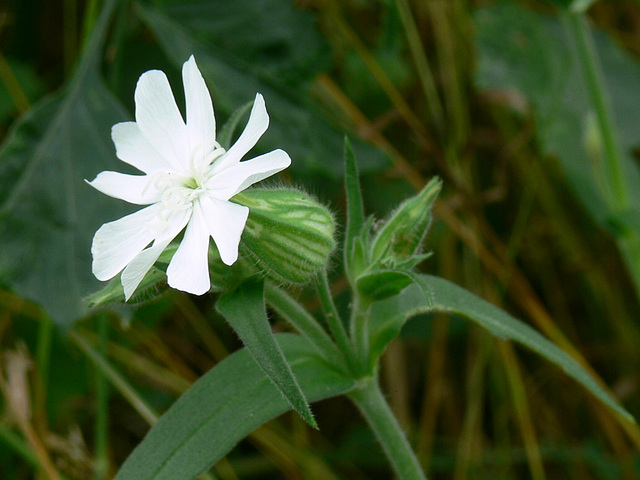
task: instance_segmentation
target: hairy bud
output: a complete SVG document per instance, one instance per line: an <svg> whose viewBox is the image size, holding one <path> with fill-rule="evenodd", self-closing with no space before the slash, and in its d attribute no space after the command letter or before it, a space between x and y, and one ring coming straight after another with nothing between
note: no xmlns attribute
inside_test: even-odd
<svg viewBox="0 0 640 480"><path fill-rule="evenodd" d="M371 258L374 263L386 263L399 264L420 253L423 241L432 221L431 208L440 191L442 183L440 179L436 177L431 180L418 194L402 203L390 216L386 221L384 225L378 232L373 240L371 250Z"/></svg>
<svg viewBox="0 0 640 480"><path fill-rule="evenodd" d="M326 267L329 257L335 246L334 234L335 230L334 218L329 210L310 196L300 191L287 189L251 189L234 196L233 201L249 207L250 211L240 244L240 256L253 263L269 277L277 281L304 283L310 280L317 272Z"/></svg>

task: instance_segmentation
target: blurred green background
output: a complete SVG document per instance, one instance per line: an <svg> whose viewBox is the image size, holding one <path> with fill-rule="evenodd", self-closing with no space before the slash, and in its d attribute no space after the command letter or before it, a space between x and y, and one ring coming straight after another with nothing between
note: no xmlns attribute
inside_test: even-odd
<svg viewBox="0 0 640 480"><path fill-rule="evenodd" d="M139 396L161 413L189 384L240 345L223 320L212 312L213 299L170 292L147 304L99 312L88 311L81 300L101 286L90 273L90 243L95 229L132 208L91 190L83 181L106 169L124 171L110 140L110 125L133 118L133 93L138 75L154 67L165 71L181 104L180 66L193 52L212 93L218 124L261 91L272 121L255 153L283 147L294 162L280 180L310 191L343 218L342 144L345 133L354 141L368 213L381 217L436 174L445 180L427 247L435 253L421 268L460 284L529 323L598 374L631 413L640 415L640 178L638 171L640 136L640 2L632 1L583 2L428 0L318 0L156 1L10 0L0 5L0 210L0 479L51 478L51 467L69 479L110 478L148 429L149 421L135 405ZM622 428L609 411L548 363L453 317L434 316L426 328L410 322L382 359L382 380L390 402L431 479L634 479L640 477L640 428ZM212 470L219 479L388 479L391 473L371 434L347 401L329 400L313 406L322 430L310 432L296 415L286 415L261 427ZM103 350L126 387L116 388L97 375L91 354ZM337 252L331 269L334 288L345 307L349 301ZM311 310L317 310L310 290L299 291ZM574 11L592 3L585 14ZM110 330L99 332L105 318ZM16 401L29 411L16 411Z"/></svg>

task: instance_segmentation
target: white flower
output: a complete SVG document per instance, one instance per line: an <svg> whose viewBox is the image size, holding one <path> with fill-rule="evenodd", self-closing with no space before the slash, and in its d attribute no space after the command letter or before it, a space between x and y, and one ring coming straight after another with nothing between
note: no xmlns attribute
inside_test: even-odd
<svg viewBox="0 0 640 480"><path fill-rule="evenodd" d="M216 142L216 128L212 100L193 56L183 66L182 72L186 102L186 125L176 104L167 78L162 71L152 70L141 75L135 91L136 121L119 123L113 126L112 135L118 158L140 170L145 175L130 175L109 171L102 172L89 184L107 195L135 204L149 206L116 221L104 224L95 234L92 245L93 273L100 280L108 280L122 271L122 283L127 301L167 245L184 229L184 236L167 269L168 284L174 288L199 295L211 289L208 268L209 236L213 239L223 262L230 266L238 259L238 246L249 212L248 208L228 200L251 185L288 167L292 161L284 151L276 150L247 161L240 161L267 129L269 121L263 97L257 93L247 125L235 144L227 151Z"/></svg>

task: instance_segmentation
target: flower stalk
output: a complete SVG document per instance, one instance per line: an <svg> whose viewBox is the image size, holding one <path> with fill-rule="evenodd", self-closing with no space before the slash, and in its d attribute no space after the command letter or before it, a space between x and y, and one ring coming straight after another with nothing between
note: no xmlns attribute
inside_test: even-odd
<svg viewBox="0 0 640 480"><path fill-rule="evenodd" d="M332 334L346 361L350 371L354 373L358 371L358 362L351 342L347 334L330 292L328 277L325 269L319 276L317 283L317 289L327 323Z"/></svg>
<svg viewBox="0 0 640 480"><path fill-rule="evenodd" d="M358 387L347 395L358 408L372 429L399 478L403 480L427 480L425 475L402 430L386 401L375 377L364 377L359 383Z"/></svg>

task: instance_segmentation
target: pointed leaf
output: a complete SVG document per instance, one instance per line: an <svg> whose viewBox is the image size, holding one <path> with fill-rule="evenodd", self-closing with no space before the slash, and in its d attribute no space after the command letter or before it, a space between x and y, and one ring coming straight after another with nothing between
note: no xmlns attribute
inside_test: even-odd
<svg viewBox="0 0 640 480"><path fill-rule="evenodd" d="M399 334L400 330L408 318L418 313L445 312L458 315L472 321L489 330L492 334L504 339L513 340L527 347L558 366L605 404L628 421L634 422L633 418L585 369L566 353L529 326L516 319L497 307L485 301L466 290L446 280L428 275L418 275L422 289L417 285L408 287L399 295L373 304L370 328L371 334L371 350L382 352L388 343ZM424 296L424 288L428 288L433 296L433 304L429 305Z"/></svg>
<svg viewBox="0 0 640 480"><path fill-rule="evenodd" d="M367 272L359 276L356 283L358 291L363 295L373 300L382 300L391 296L399 294L405 288L414 282L410 275L406 272L398 270L376 270L372 272Z"/></svg>
<svg viewBox="0 0 640 480"><path fill-rule="evenodd" d="M103 170L115 169L118 163L110 137L111 125L127 118L127 112L106 89L99 76L99 63L102 57L102 45L116 2L107 1L102 11L80 64L70 83L62 93L44 100L22 117L12 130L0 152L0 283L11 288L18 294L42 306L55 322L67 326L84 312L82 297L100 287L91 272L90 244L93 234L101 224L125 214L125 205L96 192L84 182Z"/></svg>
<svg viewBox="0 0 640 480"><path fill-rule="evenodd" d="M358 169L354 154L349 141L345 136L344 145L345 185L347 200L347 217L345 239L345 261L347 274L353 277L357 276L357 267L354 272L354 260L356 256L356 239L362 236L365 222L363 200L359 180ZM364 251L360 251L360 256L364 255ZM357 265L358 268L365 265Z"/></svg>
<svg viewBox="0 0 640 480"><path fill-rule="evenodd" d="M192 479L214 464L231 450L238 442L260 425L290 409L289 405L255 362L247 349L242 349L226 358L197 381L160 419L125 462L116 476L116 480L163 480ZM315 354L313 347L301 335L281 334L276 336L278 347L282 349L296 376L301 379L300 385L310 401L316 401L345 393L354 387L354 381L341 375Z"/></svg>
<svg viewBox="0 0 640 480"><path fill-rule="evenodd" d="M313 427L318 428L304 394L300 388L299 384L276 341L266 314L264 295L264 282L247 281L234 290L221 296L217 303L217 308L232 326L259 366L296 411Z"/></svg>

